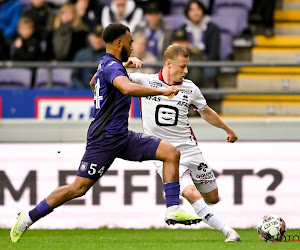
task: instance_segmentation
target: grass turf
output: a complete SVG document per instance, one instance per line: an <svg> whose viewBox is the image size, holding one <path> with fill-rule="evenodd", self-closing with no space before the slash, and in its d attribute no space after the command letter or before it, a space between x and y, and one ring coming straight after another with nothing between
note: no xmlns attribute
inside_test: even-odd
<svg viewBox="0 0 300 250"><path fill-rule="evenodd" d="M212 249L262 249L266 250L271 249L300 249L300 242L266 243L259 239L255 229L241 229L237 231L242 238L242 242L236 242L224 243L225 238L219 231L208 229L192 230L182 229L150 229L146 230L124 229L110 229L102 228L95 230L85 230L81 229L69 230L28 230L24 235L20 242L15 244L11 243L9 239L9 229L0 229L0 249L85 249L156 249L167 249L169 250L178 249L182 250L187 249L203 249L207 250ZM296 230L288 230L287 235L300 235L300 229Z"/></svg>

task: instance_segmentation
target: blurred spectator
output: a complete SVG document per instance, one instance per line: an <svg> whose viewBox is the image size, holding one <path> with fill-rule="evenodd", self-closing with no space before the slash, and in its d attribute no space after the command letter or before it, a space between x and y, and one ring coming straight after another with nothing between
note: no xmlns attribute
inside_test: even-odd
<svg viewBox="0 0 300 250"><path fill-rule="evenodd" d="M103 27L104 28L110 24L115 22L119 22L129 27L131 32L134 32L136 26L140 23L143 18L143 12L141 8L138 8L133 0L112 0L111 4L107 6L104 7L102 12L101 23Z"/></svg>
<svg viewBox="0 0 300 250"><path fill-rule="evenodd" d="M146 36L147 40L147 46L146 50L152 53L157 59L162 59L163 55L163 51L171 44L172 34L173 32L162 19L163 14L158 3L156 2L150 2L145 9L145 20L140 24L136 28L135 32L142 32Z"/></svg>
<svg viewBox="0 0 300 250"><path fill-rule="evenodd" d="M22 17L19 21L17 31L17 36L16 38L11 45L10 51L12 60L21 61L33 61L40 60L41 56L40 43L39 38L35 36L34 31L34 24L32 20L30 18L26 17Z"/></svg>
<svg viewBox="0 0 300 250"><path fill-rule="evenodd" d="M51 39L53 58L54 60L63 61L72 61L76 52L82 48L86 47L86 40L88 28L83 24L81 19L76 10L74 4L68 3L61 7L58 13L55 18L54 23L54 28Z"/></svg>
<svg viewBox="0 0 300 250"><path fill-rule="evenodd" d="M198 49L191 49L190 46L189 38L185 30L184 29L180 29L175 32L174 31L173 40L172 44L178 44L180 45L188 51L190 56L190 61L201 61L202 59L201 54ZM188 72L188 73L185 78L189 79L195 83L199 88L203 86L203 68L191 67L189 67Z"/></svg>
<svg viewBox="0 0 300 250"><path fill-rule="evenodd" d="M155 0L159 5L160 6L160 10L162 11L164 15L168 15L170 13L171 3L173 1L169 0L162 0L164 1ZM135 0L135 2L137 5L139 7L143 9L143 11L145 11L145 7L151 2L155 2L152 0Z"/></svg>
<svg viewBox="0 0 300 250"><path fill-rule="evenodd" d="M50 31L51 31L53 24L54 16L51 7L44 1L46 0L31 0L31 4L27 7L23 13L23 16L28 17L32 19L34 23L35 32L41 40L46 40Z"/></svg>
<svg viewBox="0 0 300 250"><path fill-rule="evenodd" d="M272 37L274 34L274 13L276 0L254 0L252 12L252 14L255 13L259 15L261 20L261 24L263 29L263 34L268 37Z"/></svg>
<svg viewBox="0 0 300 250"><path fill-rule="evenodd" d="M17 0L0 0L0 29L2 30L4 38L6 39L11 38L16 34L17 26L19 20L21 16L24 6Z"/></svg>
<svg viewBox="0 0 300 250"><path fill-rule="evenodd" d="M154 55L150 52L146 51L147 40L144 34L139 32L135 32L133 35L133 39L131 56L139 58L144 64L157 62L156 61L156 59ZM142 66L141 68L129 68L128 67L127 72L131 73L134 72L146 73L151 74L156 73L155 69L150 67L146 67Z"/></svg>
<svg viewBox="0 0 300 250"><path fill-rule="evenodd" d="M192 0L187 3L185 10L185 15L187 18L187 22L181 28L185 30L189 38L190 44L190 48L201 53L202 60L220 60L220 30L217 25L211 22L210 18L206 13L205 6L200 1L196 0ZM204 83L213 83L216 85L217 68L204 68Z"/></svg>
<svg viewBox="0 0 300 250"><path fill-rule="evenodd" d="M59 9L65 4L69 2L68 0L46 0L46 2L50 4L53 8L58 10Z"/></svg>
<svg viewBox="0 0 300 250"><path fill-rule="evenodd" d="M77 12L82 19L83 23L89 28L89 30L95 29L93 28L101 24L101 20L102 6L98 0L71 0L72 3L74 3L76 8Z"/></svg>
<svg viewBox="0 0 300 250"><path fill-rule="evenodd" d="M4 38L2 30L0 28L0 60L3 60L8 58L8 53L7 44L5 38Z"/></svg>
<svg viewBox="0 0 300 250"><path fill-rule="evenodd" d="M74 59L75 62L99 62L101 58L105 53L105 45L104 41L102 37L102 32L103 30L101 25L97 25L91 32L88 37L89 43L89 47L85 48L82 49L77 52ZM76 68L73 70L72 77L72 81L74 85L74 87L80 89L84 88L88 88L89 90L90 86L89 83L93 76L95 72L95 69L91 68Z"/></svg>

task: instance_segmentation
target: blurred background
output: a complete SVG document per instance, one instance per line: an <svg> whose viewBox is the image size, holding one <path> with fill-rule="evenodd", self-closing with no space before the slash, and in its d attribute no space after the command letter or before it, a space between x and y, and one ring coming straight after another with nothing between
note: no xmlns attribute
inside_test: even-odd
<svg viewBox="0 0 300 250"><path fill-rule="evenodd" d="M101 56L106 52L102 35L103 28L113 22L120 22L129 26L134 38L132 55L140 58L145 64L141 71L145 73L155 73L162 68L162 53L167 46L173 43L181 44L189 51L191 62L187 78L192 80L201 90L210 106L238 133L239 141L233 145L228 146L224 132L207 124L191 108L189 118L204 155L219 175L219 185L225 192L220 191L221 201L215 208L225 213L232 226L249 227L254 226L261 216L272 211L285 219L288 227L299 227L295 219L299 214L299 205L294 200L300 176L298 151L300 142L300 0L169 0L159 1L137 0L0 0L0 181L0 210L4 215L0 225L7 228L16 211L12 207L34 205L50 191L48 186L55 187L72 181L85 148L86 132L92 117L93 105L93 95L88 84L96 70ZM121 224L108 222L92 223L91 227L108 226L125 226L140 227L138 216L129 214L140 210L139 204L151 197L149 207L154 206L154 213L163 214L163 203L156 202L162 191L157 189L155 169L150 164L142 165L143 172L136 175L149 175L151 180L134 178L126 172L132 170L131 165L117 160L109 175L119 175L118 187L109 189L119 195L106 196L103 213L111 212L112 201L120 201L129 218L122 222L124 215L117 220ZM97 214L102 209L98 194L102 189L100 184L89 200L64 206L74 212L69 216L74 216L87 206L91 214ZM132 98L129 123L132 130L142 131L138 98ZM123 187L130 187L144 183L150 183L143 191L151 194L143 195L138 190L128 208L126 201L127 193ZM242 222L233 217L238 213L247 213L254 213ZM159 222L149 219L146 226L161 226ZM73 227L85 227L84 222L79 220ZM66 226L57 218L57 228ZM141 169L139 163L135 163L133 169ZM39 227L48 228L47 221ZM66 216L63 207L59 215ZM105 176L102 182L111 178ZM225 212L224 204L229 207Z"/></svg>

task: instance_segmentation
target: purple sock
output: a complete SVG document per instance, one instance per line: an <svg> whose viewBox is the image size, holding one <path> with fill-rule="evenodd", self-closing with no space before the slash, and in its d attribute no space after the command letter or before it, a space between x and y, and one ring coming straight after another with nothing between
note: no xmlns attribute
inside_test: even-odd
<svg viewBox="0 0 300 250"><path fill-rule="evenodd" d="M32 221L35 222L41 218L45 216L53 211L53 208L49 205L47 203L45 199L39 203L34 209L29 212L29 215Z"/></svg>
<svg viewBox="0 0 300 250"><path fill-rule="evenodd" d="M166 201L166 206L169 207L175 205L179 205L179 199L180 187L179 182L171 182L164 184L164 185Z"/></svg>

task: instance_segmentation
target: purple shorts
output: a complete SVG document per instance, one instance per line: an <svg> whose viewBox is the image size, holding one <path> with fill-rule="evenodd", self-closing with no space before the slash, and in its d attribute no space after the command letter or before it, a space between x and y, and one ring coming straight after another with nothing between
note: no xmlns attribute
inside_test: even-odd
<svg viewBox="0 0 300 250"><path fill-rule="evenodd" d="M142 133L137 133L132 131L128 131L128 135L119 136L111 137L87 143L86 150L79 167L77 174L77 176L88 178L94 181L96 181L105 173L116 158L120 158L126 160L132 161L136 161L155 160L156 152L161 139L156 137L146 135Z"/></svg>

